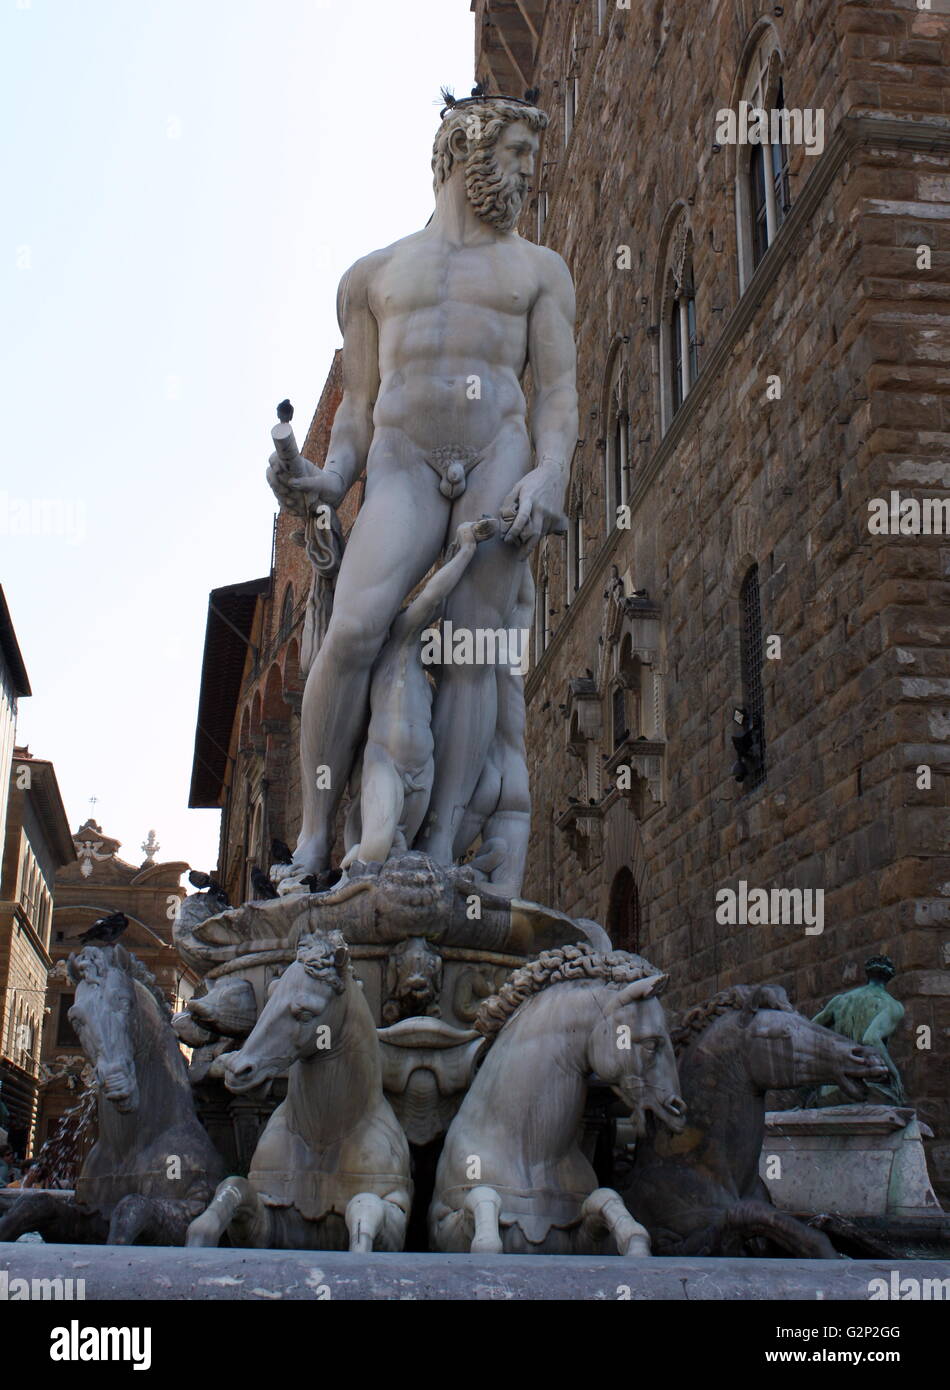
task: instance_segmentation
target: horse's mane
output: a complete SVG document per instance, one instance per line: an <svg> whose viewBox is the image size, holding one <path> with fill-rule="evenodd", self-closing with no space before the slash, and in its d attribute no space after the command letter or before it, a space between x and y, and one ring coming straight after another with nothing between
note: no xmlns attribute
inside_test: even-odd
<svg viewBox="0 0 950 1390"><path fill-rule="evenodd" d="M670 1030L670 1037L677 1056L717 1018L730 1011L755 1012L761 1009L772 1009L795 1012L794 1007L788 1000L783 989L777 986L762 986L740 985L723 990L687 1011L678 1025Z"/></svg>
<svg viewBox="0 0 950 1390"><path fill-rule="evenodd" d="M302 938L298 944L296 959L312 977L323 980L338 994L344 991L350 968L349 956L344 937L340 931L334 930L324 934L312 934Z"/></svg>
<svg viewBox="0 0 950 1390"><path fill-rule="evenodd" d="M526 1000L553 985L567 981L582 980L600 981L610 984L624 985L649 976L662 973L640 956L622 951L598 952L589 944L583 943L545 950L525 965L513 970L496 994L484 1000L471 1026L488 1039L493 1039Z"/></svg>
<svg viewBox="0 0 950 1390"><path fill-rule="evenodd" d="M80 954L84 959L81 971L84 978L88 976L94 979L101 978L107 968L122 970L132 979L140 984L150 993L156 1004L163 1020L170 1022L172 1015L171 1006L157 982L155 977L142 961L126 949L125 953L128 964L127 970L121 965L117 952L111 947L92 945L85 947Z"/></svg>

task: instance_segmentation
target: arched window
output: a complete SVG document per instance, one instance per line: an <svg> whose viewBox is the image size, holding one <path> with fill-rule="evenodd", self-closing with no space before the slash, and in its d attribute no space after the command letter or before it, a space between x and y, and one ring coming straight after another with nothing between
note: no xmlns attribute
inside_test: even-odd
<svg viewBox="0 0 950 1390"><path fill-rule="evenodd" d="M567 602L573 602L574 596L583 584L585 568L584 533L584 520L582 506L579 498L571 507L568 522Z"/></svg>
<svg viewBox="0 0 950 1390"><path fill-rule="evenodd" d="M579 56L577 49L576 19L571 31L566 63L566 76L564 82L564 143L566 147L570 141L579 102L580 86Z"/></svg>
<svg viewBox="0 0 950 1390"><path fill-rule="evenodd" d="M548 212L548 194L547 190L540 190L537 196L536 210L537 212L537 232L536 239L539 245L543 242L543 238Z"/></svg>
<svg viewBox="0 0 950 1390"><path fill-rule="evenodd" d="M617 524L617 508L627 502L629 493L629 416L625 406L626 382L619 350L615 355L611 373L606 406L606 430L604 444L605 492L605 524L608 536Z"/></svg>
<svg viewBox="0 0 950 1390"><path fill-rule="evenodd" d="M665 433L699 375L699 348L693 264L693 237L685 209L674 222L663 263L660 296L660 388L662 428Z"/></svg>
<svg viewBox="0 0 950 1390"><path fill-rule="evenodd" d="M740 781L749 790L763 783L766 774L764 718L764 691L762 673L764 654L758 567L753 563L744 578L739 592L741 673L743 696L743 717L744 731L747 735L747 753L741 757L746 769Z"/></svg>
<svg viewBox="0 0 950 1390"><path fill-rule="evenodd" d="M549 583L546 570L539 572L536 594L535 640L535 665L539 661L547 646L550 637L549 618Z"/></svg>
<svg viewBox="0 0 950 1390"><path fill-rule="evenodd" d="M624 867L616 874L611 887L607 915L607 930L615 949L639 954L641 938L641 916L639 894L633 874L629 868Z"/></svg>
<svg viewBox="0 0 950 1390"><path fill-rule="evenodd" d="M281 611L278 641L283 642L289 636L293 626L294 610L294 595L293 586L288 584L284 596Z"/></svg>
<svg viewBox="0 0 950 1390"><path fill-rule="evenodd" d="M739 89L739 112L747 111L750 135L762 134L762 141L737 145L736 199L740 289L744 290L787 216L791 205L789 175L788 122L778 117L785 109L781 54L777 33L771 24L766 24L745 67L745 77Z"/></svg>

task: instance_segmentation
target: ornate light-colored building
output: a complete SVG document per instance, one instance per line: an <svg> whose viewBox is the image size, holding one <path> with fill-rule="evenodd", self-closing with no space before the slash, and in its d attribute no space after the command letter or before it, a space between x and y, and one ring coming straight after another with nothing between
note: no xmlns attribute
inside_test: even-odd
<svg viewBox="0 0 950 1390"><path fill-rule="evenodd" d="M581 428L570 481L567 539L548 538L538 555L535 660L526 686L534 815L527 895L604 921L615 937L673 972L672 1003L689 1004L735 982L778 981L805 1013L862 976L865 956L889 953L907 1018L893 1045L911 1097L937 1136L928 1153L938 1186L950 1185L950 811L950 655L948 651L948 308L950 296L950 16L941 2L813 0L779 7L742 0L555 0L475 0L477 74L491 92L540 88L539 104L550 112L533 199L520 230L561 252L577 282ZM740 896L754 888L822 892L822 933L789 919L772 925L729 924L724 889ZM762 143L739 143L756 108L770 115ZM913 525L914 505L927 498L942 526ZM877 498L891 523L870 529Z"/></svg>

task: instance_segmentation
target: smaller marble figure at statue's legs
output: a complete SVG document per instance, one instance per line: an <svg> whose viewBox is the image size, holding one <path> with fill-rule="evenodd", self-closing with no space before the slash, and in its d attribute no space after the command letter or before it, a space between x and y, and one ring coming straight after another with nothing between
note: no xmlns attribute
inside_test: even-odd
<svg viewBox="0 0 950 1390"><path fill-rule="evenodd" d="M360 798L361 822L360 841L349 850L342 867L346 868L357 859L365 863L384 863L391 852L410 848L427 810L433 777L433 738L430 725L432 689L423 661L423 633L439 619L441 608L474 557L478 544L496 534L499 522L489 517L461 525L457 529L454 554L429 580L418 595L394 620L389 636L373 667L370 689L370 720L362 764Z"/></svg>
<svg viewBox="0 0 950 1390"><path fill-rule="evenodd" d="M500 663L496 669L497 711L496 728L481 777L460 824L453 849L459 859L480 836L481 842L469 865L477 872L486 877L494 894L516 898L521 892L530 838L530 793L525 746L526 721L523 673ZM524 563L516 606L511 619L511 629L520 633L529 631L534 604L534 583L529 565Z"/></svg>
<svg viewBox="0 0 950 1390"><path fill-rule="evenodd" d="M514 772L518 734L517 696L503 713L498 702L511 693L510 685L521 676L500 677L499 666L476 662L447 664L442 671L432 717L435 769L429 812L416 846L440 864L451 865L471 842L463 826L492 753L496 763L503 753L510 781ZM499 537L482 547L446 603L446 620L456 632L510 632L525 625L521 601L527 566L525 553ZM522 442L516 435L505 439L492 458L472 471L467 490L455 504L453 516L460 520L498 506L492 490L506 471L511 484L517 479ZM499 512L503 531L506 521L506 499ZM515 893L520 892L520 875L516 876ZM496 839L503 825L499 820L494 832ZM506 877L514 882L516 874L506 870ZM485 471L489 461L496 472Z"/></svg>

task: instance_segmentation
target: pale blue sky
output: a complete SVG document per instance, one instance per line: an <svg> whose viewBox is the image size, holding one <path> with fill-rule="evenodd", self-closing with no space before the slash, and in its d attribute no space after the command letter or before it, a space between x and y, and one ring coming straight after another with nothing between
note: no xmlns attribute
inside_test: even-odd
<svg viewBox="0 0 950 1390"><path fill-rule="evenodd" d="M150 826L157 830L162 857L208 867L216 859L218 814L186 809L208 590L267 573L274 502L263 478L275 403L289 394L304 431L339 341L334 308L338 279L353 259L423 225L432 207L430 160L441 83L466 93L473 79L473 20L466 0L0 0L0 106L5 214L0 255L0 573L35 694L20 706L19 740L54 761L72 827L92 812L133 863ZM27 514L37 516L33 534L19 534Z"/></svg>

